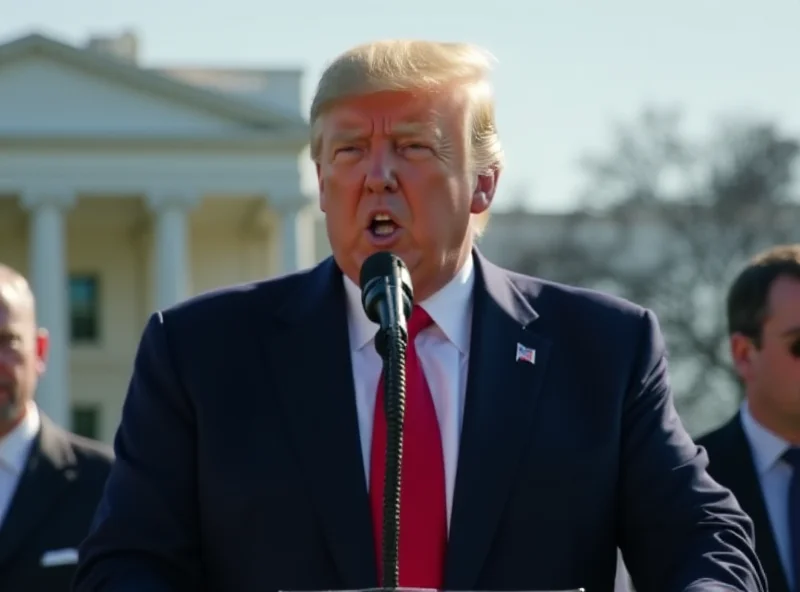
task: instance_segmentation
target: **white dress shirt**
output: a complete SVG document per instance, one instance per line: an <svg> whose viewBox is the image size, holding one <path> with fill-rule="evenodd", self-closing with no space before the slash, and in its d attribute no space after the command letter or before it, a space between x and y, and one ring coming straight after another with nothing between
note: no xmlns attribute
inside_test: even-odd
<svg viewBox="0 0 800 592"><path fill-rule="evenodd" d="M13 430L0 439L0 527L1 527L14 495L20 478L25 468L31 447L40 428L40 418L38 410L35 404L29 402L25 417Z"/></svg>
<svg viewBox="0 0 800 592"><path fill-rule="evenodd" d="M420 332L415 341L420 362L428 383L436 410L441 433L444 459L448 525L450 521L466 389L472 314L472 294L474 283L474 264L470 256L455 278L434 295L419 304L431 317L435 324ZM374 411L383 362L374 347L374 336L379 326L368 319L362 307L360 289L345 275L348 309L348 321L359 428L367 484L369 479Z"/></svg>
<svg viewBox="0 0 800 592"><path fill-rule="evenodd" d="M791 547L789 526L788 505L790 483L793 471L790 465L780 458L791 445L757 422L750 412L746 403L741 406L740 416L743 429L752 451L754 462L779 555L791 589L796 589L791 566L790 551Z"/></svg>

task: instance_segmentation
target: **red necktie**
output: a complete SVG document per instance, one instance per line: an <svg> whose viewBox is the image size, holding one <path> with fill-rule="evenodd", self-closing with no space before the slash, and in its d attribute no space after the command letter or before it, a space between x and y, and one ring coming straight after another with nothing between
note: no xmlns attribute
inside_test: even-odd
<svg viewBox="0 0 800 592"><path fill-rule="evenodd" d="M422 309L415 305L408 326L408 345L406 355L406 406L404 424L398 564L399 562L399 587L427 588L441 590L444 582L444 563L447 541L447 522L444 463L439 425L432 397L417 355L415 338L421 330L432 324L432 318ZM371 452L370 493L379 577L382 581L382 534L386 439L383 378L381 378L377 395Z"/></svg>

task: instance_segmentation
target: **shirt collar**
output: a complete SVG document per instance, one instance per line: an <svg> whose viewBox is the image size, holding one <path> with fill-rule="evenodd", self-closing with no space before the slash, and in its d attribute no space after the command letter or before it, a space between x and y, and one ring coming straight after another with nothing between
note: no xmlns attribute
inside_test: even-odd
<svg viewBox="0 0 800 592"><path fill-rule="evenodd" d="M37 407L34 403L29 402L23 420L13 429L0 440L0 467L17 475L21 474L27 461L30 448L39 431L41 421Z"/></svg>
<svg viewBox="0 0 800 592"><path fill-rule="evenodd" d="M474 263L471 254L455 277L436 293L419 304L429 315L448 340L452 343L463 353L468 353L471 330L472 296L474 284ZM348 322L353 347L358 351L373 341L378 325L370 321L363 309L360 289L349 277L343 276L347 298Z"/></svg>
<svg viewBox="0 0 800 592"><path fill-rule="evenodd" d="M749 407L745 401L741 406L740 415L743 430L750 443L756 468L759 474L765 473L772 469L789 447L790 444L757 422L750 412Z"/></svg>

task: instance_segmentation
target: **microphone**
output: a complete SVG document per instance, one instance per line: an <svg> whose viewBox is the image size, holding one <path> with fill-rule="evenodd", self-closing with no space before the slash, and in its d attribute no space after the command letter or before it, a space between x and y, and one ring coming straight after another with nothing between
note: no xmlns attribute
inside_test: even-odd
<svg viewBox="0 0 800 592"><path fill-rule="evenodd" d="M362 292L362 305L369 319L380 326L375 337L375 348L383 360L384 396L384 407L387 429L384 494L383 498L382 585L383 590L396 590L399 585L399 569L398 560L400 519L401 463L403 447L403 430L405 407L405 386L406 380L405 357L408 337L407 320L412 312L413 290L409 271L401 259L388 252L377 252L365 260L360 272L360 284Z"/></svg>
<svg viewBox="0 0 800 592"><path fill-rule="evenodd" d="M388 356L389 338L393 330L401 331L404 335L404 341L407 340L407 320L411 313L413 298L413 290L409 271L402 259L388 252L378 252L367 258L360 269L360 285L362 292L362 305L369 319L380 326L376 339L376 350L385 361Z"/></svg>

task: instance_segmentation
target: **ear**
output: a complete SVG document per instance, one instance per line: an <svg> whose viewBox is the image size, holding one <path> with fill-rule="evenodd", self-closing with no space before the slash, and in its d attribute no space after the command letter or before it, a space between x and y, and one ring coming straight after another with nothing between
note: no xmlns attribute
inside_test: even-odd
<svg viewBox="0 0 800 592"><path fill-rule="evenodd" d="M45 370L50 345L49 334L46 329L38 329L36 335L37 372L41 375Z"/></svg>
<svg viewBox="0 0 800 592"><path fill-rule="evenodd" d="M470 210L472 214L481 214L488 210L494 198L500 173L494 166L486 172L478 174L476 183L473 191Z"/></svg>
<svg viewBox="0 0 800 592"><path fill-rule="evenodd" d="M729 340L731 354L734 366L741 380L746 383L751 380L754 372L754 359L757 354L757 349L750 338L740 333L734 333Z"/></svg>
<svg viewBox="0 0 800 592"><path fill-rule="evenodd" d="M317 179L318 185L319 201L320 209L323 213L326 212L326 201L324 187L324 183L321 166L319 162L315 162L315 168Z"/></svg>

